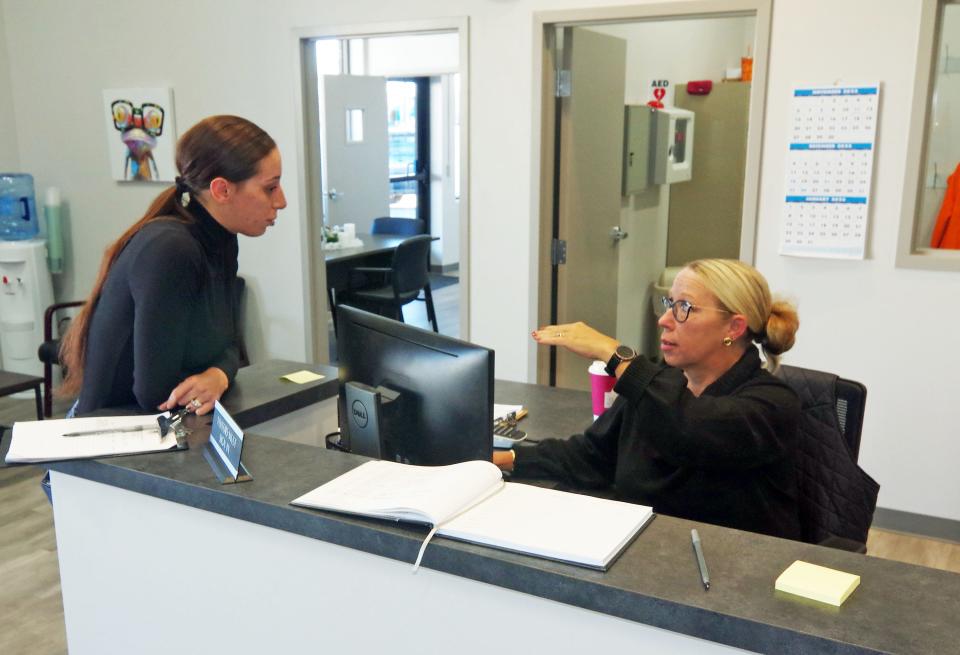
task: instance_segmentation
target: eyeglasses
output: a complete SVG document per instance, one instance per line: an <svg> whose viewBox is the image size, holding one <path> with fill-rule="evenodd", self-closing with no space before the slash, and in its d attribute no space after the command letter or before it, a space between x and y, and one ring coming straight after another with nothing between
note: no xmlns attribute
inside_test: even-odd
<svg viewBox="0 0 960 655"><path fill-rule="evenodd" d="M145 102L139 107L134 106L129 100L116 100L111 105L111 112L115 128L120 131L124 131L132 127L142 128L148 134L153 137L159 137L162 133L165 112L161 106L153 103Z"/></svg>
<svg viewBox="0 0 960 655"><path fill-rule="evenodd" d="M727 310L718 308L695 305L686 300L675 300L665 296L661 296L661 302L664 308L671 310L675 319L679 323L683 323L688 319L691 312L695 310L711 310L730 314L731 312Z"/></svg>

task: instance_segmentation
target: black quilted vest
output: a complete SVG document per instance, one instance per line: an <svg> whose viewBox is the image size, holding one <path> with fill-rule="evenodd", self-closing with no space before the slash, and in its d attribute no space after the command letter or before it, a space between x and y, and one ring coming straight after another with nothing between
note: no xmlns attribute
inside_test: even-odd
<svg viewBox="0 0 960 655"><path fill-rule="evenodd" d="M775 374L787 382L799 395L802 403L797 461L801 531L803 541L810 543L821 543L837 537L865 543L876 505L880 485L861 469L841 430L837 412L837 375L790 366L782 366Z"/></svg>

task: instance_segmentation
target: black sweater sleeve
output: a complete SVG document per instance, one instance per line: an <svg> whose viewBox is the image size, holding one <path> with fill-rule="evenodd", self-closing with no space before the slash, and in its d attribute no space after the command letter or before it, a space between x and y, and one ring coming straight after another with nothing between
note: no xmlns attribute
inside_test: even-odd
<svg viewBox="0 0 960 655"><path fill-rule="evenodd" d="M224 372L228 380L228 387L232 385L240 366L240 357L239 348L234 341L224 351L223 353L211 366L219 369Z"/></svg>
<svg viewBox="0 0 960 655"><path fill-rule="evenodd" d="M603 488L613 485L617 460L617 444L625 407L623 400L618 398L610 408L582 434L575 435L567 439L545 439L534 446L520 444L515 451L514 472L520 477L557 479L573 485L585 488Z"/></svg>
<svg viewBox="0 0 960 655"><path fill-rule="evenodd" d="M134 302L134 371L133 390L138 404L145 410L154 410L188 374L181 368L190 332L190 313L182 308L197 306L204 275L204 259L199 244L180 233L160 231L151 241L150 247L142 248L132 263L129 283Z"/></svg>

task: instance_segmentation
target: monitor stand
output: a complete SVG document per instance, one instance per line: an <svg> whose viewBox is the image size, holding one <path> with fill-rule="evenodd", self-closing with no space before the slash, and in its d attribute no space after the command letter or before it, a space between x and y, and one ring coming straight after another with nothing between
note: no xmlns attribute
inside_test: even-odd
<svg viewBox="0 0 960 655"><path fill-rule="evenodd" d="M346 416L344 423L344 430L348 439L348 448L352 453L381 459L383 454L384 434L383 428L385 411L388 405L399 397L400 393L381 386L375 388L356 382L347 382L345 386Z"/></svg>

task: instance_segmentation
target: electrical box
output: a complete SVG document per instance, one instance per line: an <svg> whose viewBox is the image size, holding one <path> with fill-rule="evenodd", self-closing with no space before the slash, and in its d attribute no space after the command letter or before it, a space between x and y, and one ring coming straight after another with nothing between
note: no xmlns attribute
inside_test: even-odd
<svg viewBox="0 0 960 655"><path fill-rule="evenodd" d="M653 181L657 184L668 184L690 180L692 176L692 167L694 140L694 112L673 107L655 110L652 116L654 140L653 163Z"/></svg>
<svg viewBox="0 0 960 655"><path fill-rule="evenodd" d="M641 193L651 185L650 163L652 150L652 116L655 110L645 105L627 105L625 109L625 127L622 182L622 196Z"/></svg>

